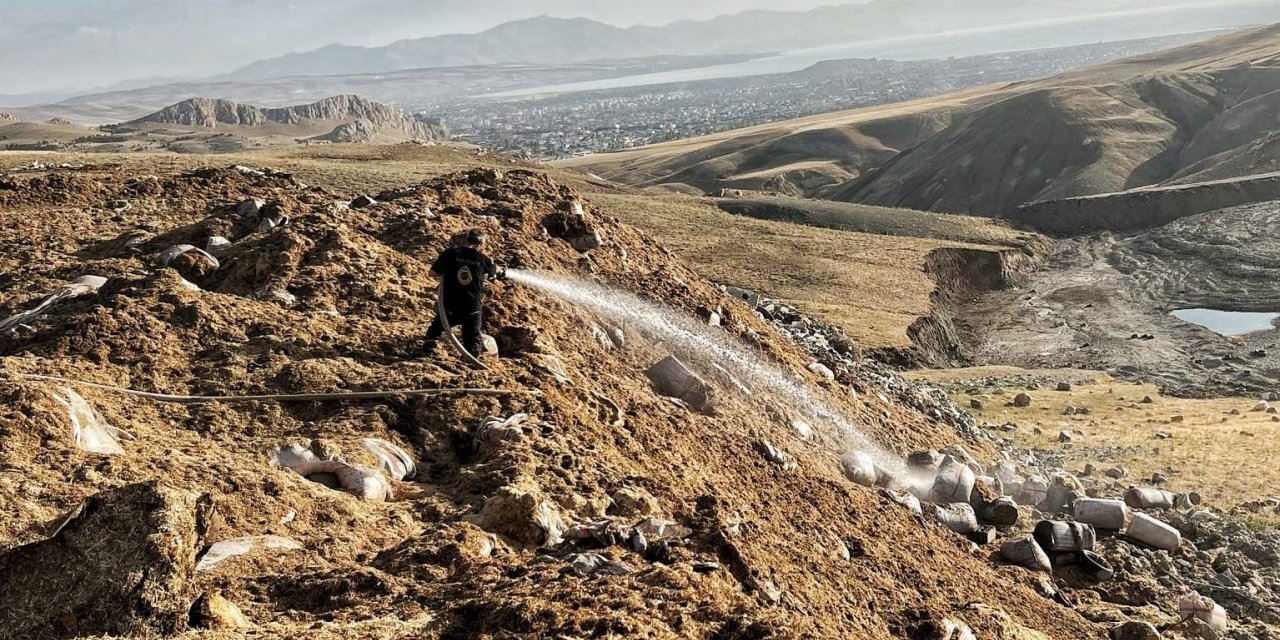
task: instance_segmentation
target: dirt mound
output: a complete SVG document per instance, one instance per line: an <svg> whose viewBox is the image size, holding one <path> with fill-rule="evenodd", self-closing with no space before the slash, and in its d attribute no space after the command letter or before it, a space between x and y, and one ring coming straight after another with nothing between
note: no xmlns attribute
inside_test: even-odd
<svg viewBox="0 0 1280 640"><path fill-rule="evenodd" d="M487 326L503 349L484 372L471 369L450 351L424 352L422 339L434 302L429 263L460 231L482 227L498 262L609 283L690 315L715 311L724 331L741 339L885 446L901 453L962 440L931 396L832 360L833 381L788 339L642 235L543 175L527 171L460 173L373 195L377 203L353 210L343 198L275 172L228 167L146 177L109 169L10 176L0 208L0 317L17 313L77 275L108 277L96 295L66 301L0 341L0 544L22 557L67 543L77 521L49 540L50 525L90 496L107 503L115 487L158 480L183 495L208 494L213 511L186 597L198 595L191 614L155 631L179 631L189 623L219 628L252 625L261 637L548 637L625 636L721 638L898 637L965 622L984 637L1008 637L1032 627L1054 638L1093 637L1102 630L1033 590L1038 579L1021 569L997 568L970 543L841 475L844 438L829 425L793 426L802 414L785 399L738 394L706 361L689 363L721 390L714 409L699 413L656 393L644 372L671 352L665 344L510 282L493 284ZM289 444L348 469L401 468L370 453L368 438L401 448L418 469L407 481L384 471L391 499L371 502L330 487L334 479L272 465L274 451ZM17 373L49 374L170 394L255 394L482 388L516 395L394 395L376 400L164 404L81 385L18 378ZM193 260L181 272L158 266L157 255L178 244L209 247L217 262ZM81 451L75 438L91 424L118 439L123 455ZM83 627L117 630L126 613L86 611ZM73 421L65 403L70 386L90 405ZM965 441L980 459L995 456L989 443ZM107 572L93 572L119 594L128 587ZM53 580L70 580L75 569L55 564ZM4 580L33 580L26 570Z"/></svg>

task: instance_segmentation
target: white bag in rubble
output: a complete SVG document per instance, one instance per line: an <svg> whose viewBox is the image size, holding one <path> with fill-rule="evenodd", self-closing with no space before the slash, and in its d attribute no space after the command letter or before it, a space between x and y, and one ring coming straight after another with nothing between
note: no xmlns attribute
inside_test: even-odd
<svg viewBox="0 0 1280 640"><path fill-rule="evenodd" d="M125 452L117 438L117 430L110 426L94 408L81 396L69 388L63 388L61 394L52 394L53 399L66 408L71 425L72 439L77 448L94 453L109 455L119 455Z"/></svg>

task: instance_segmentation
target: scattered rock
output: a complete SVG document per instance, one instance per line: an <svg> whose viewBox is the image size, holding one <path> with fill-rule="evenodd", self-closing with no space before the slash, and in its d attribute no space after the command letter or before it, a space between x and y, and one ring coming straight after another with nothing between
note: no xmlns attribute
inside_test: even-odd
<svg viewBox="0 0 1280 640"><path fill-rule="evenodd" d="M191 623L200 628L215 631L234 631L252 626L248 620L234 603L230 602L220 592L210 592L202 595L197 599L191 610Z"/></svg>
<svg viewBox="0 0 1280 640"><path fill-rule="evenodd" d="M808 365L808 370L812 372L826 380L831 381L835 381L835 374L829 367L819 362L815 362Z"/></svg>
<svg viewBox="0 0 1280 640"><path fill-rule="evenodd" d="M1125 477L1129 474L1125 467L1117 465L1107 470L1104 475L1114 479L1120 479Z"/></svg>
<svg viewBox="0 0 1280 640"><path fill-rule="evenodd" d="M623 517L648 516L658 512L658 504L657 499L644 489L625 487L614 492L611 497L611 503L607 510L608 515Z"/></svg>
<svg viewBox="0 0 1280 640"><path fill-rule="evenodd" d="M981 399L974 398L970 400L970 408L976 410L983 410L984 404Z"/></svg>
<svg viewBox="0 0 1280 640"><path fill-rule="evenodd" d="M757 450L769 461L777 466L784 471L791 471L798 467L798 463L790 455L775 447L767 441L760 441L755 445Z"/></svg>
<svg viewBox="0 0 1280 640"><path fill-rule="evenodd" d="M1056 388L1057 391L1062 392L1067 392L1072 391L1072 384L1068 382L1058 382Z"/></svg>
<svg viewBox="0 0 1280 640"><path fill-rule="evenodd" d="M1058 443L1071 443L1073 440L1073 436L1071 431L1067 430L1064 430L1059 432L1058 439Z"/></svg>
<svg viewBox="0 0 1280 640"><path fill-rule="evenodd" d="M1020 393L1013 399L1013 407L1023 408L1028 407L1032 404L1033 399L1028 393Z"/></svg>
<svg viewBox="0 0 1280 640"><path fill-rule="evenodd" d="M1149 395L1145 395L1140 402L1142 404L1152 404L1156 401Z"/></svg>
<svg viewBox="0 0 1280 640"><path fill-rule="evenodd" d="M1136 621L1130 621L1113 628L1110 632L1112 640L1161 640L1162 636L1151 623Z"/></svg>

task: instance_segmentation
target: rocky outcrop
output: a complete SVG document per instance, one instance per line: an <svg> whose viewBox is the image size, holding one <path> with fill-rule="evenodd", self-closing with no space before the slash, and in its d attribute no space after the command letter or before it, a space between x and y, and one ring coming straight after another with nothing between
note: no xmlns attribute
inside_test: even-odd
<svg viewBox="0 0 1280 640"><path fill-rule="evenodd" d="M306 125L318 122L343 122L346 127L341 126L330 134L337 141L364 141L381 132L394 132L408 138L426 140L443 140L448 138L448 132L441 121L420 116L408 116L397 108L352 95L340 95L309 104L278 108L262 108L221 99L193 98L171 106L127 124L167 124L214 128L220 126L235 126L256 127L269 124Z"/></svg>
<svg viewBox="0 0 1280 640"><path fill-rule="evenodd" d="M19 122L17 118L11 114L0 112L0 125L1 125Z"/></svg>

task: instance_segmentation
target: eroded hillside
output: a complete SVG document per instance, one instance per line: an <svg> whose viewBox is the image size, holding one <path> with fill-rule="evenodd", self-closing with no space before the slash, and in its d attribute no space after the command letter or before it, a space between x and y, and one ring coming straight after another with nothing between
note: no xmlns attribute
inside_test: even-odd
<svg viewBox="0 0 1280 640"><path fill-rule="evenodd" d="M783 637L921 637L961 620L986 637L1091 637L1099 628L1036 592L1034 573L995 566L970 543L841 475L839 459L849 444L827 424L796 430L803 413L785 398L720 391L716 408L700 412L657 393L643 372L679 345L665 344L510 282L494 286L489 326L502 355L473 371L449 351L423 352L421 337L435 301L427 266L458 231L478 226L490 233L494 258L521 268L609 283L691 316L715 309L726 333L749 345L887 448L901 453L960 442L987 460L995 450L936 417L957 414L912 387L827 357L836 379L814 373L811 357L645 237L569 190L529 171L472 171L375 194L378 204L353 210L342 197L279 173L230 168L153 175L90 167L10 176L0 186L3 314L19 312L80 275L106 277L97 292L61 303L2 339L0 509L4 514L0 617L11 635L170 634L186 628L254 627L264 637L489 637L620 636L746 638ZM417 465L413 480L389 480L388 501L361 500L272 464L273 451L293 443L324 458L377 468L360 439L377 438L400 447ZM375 401L344 400L164 403L71 383L26 379L23 374L45 374L176 395L295 394L440 389L437 395L394 395ZM116 430L122 453L90 453L73 439L68 389L85 398L91 412ZM582 533L570 527L611 518L619 532L653 516L647 549L559 540ZM287 540L210 565L206 549L214 543L267 534ZM203 245L216 235L217 266L191 252L161 269L156 258L173 244ZM570 244L583 233L598 234L602 245L584 254ZM103 556L85 546L104 536L119 553ZM256 216L238 204L253 197L262 201ZM454 393L461 388L492 389L509 395ZM29 573L33 557L43 557L43 578Z"/></svg>

